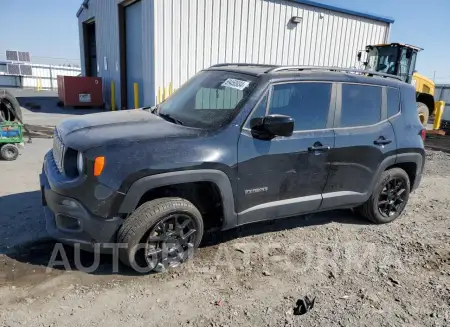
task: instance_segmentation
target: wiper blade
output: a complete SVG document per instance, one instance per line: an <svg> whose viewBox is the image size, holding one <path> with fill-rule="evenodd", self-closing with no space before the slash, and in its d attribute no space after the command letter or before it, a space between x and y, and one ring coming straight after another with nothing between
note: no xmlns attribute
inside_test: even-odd
<svg viewBox="0 0 450 327"><path fill-rule="evenodd" d="M174 123L179 125L183 125L183 122L173 117L169 114L160 113L159 116L166 120L168 120Z"/></svg>
<svg viewBox="0 0 450 327"><path fill-rule="evenodd" d="M153 106L143 107L142 109L147 111L153 114L155 114L158 108L158 105Z"/></svg>

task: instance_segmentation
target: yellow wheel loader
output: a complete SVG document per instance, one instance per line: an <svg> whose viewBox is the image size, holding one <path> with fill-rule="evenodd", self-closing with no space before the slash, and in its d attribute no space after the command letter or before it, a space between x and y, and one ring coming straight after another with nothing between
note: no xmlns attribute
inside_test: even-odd
<svg viewBox="0 0 450 327"><path fill-rule="evenodd" d="M371 71L381 72L401 77L404 82L413 84L416 89L416 97L418 114L422 124L426 127L431 116L434 117L433 129L439 129L445 103L441 101L435 102L434 96L435 88L435 83L430 79L420 74L415 71L416 61L418 52L424 49L410 45L397 43L389 43L391 44L370 45L366 47L367 58L363 63L365 69ZM362 53L361 50L358 54L358 60L361 61Z"/></svg>

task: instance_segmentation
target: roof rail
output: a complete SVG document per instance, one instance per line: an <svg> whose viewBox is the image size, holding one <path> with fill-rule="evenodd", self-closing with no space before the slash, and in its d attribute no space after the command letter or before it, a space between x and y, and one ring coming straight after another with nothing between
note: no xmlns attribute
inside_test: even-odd
<svg viewBox="0 0 450 327"><path fill-rule="evenodd" d="M328 71L343 72L358 73L365 74L371 76L379 76L387 78L390 78L402 81L401 77L394 75L366 70L349 68L332 67L312 66L278 66L273 68L266 71L265 73L269 73L290 70L297 70L301 71L306 70L315 70Z"/></svg>
<svg viewBox="0 0 450 327"><path fill-rule="evenodd" d="M245 63L219 63L221 64L216 64L212 66L209 67L217 67L234 66L238 66L249 67L253 66L258 67L267 67L274 68L279 66L267 64L263 64Z"/></svg>

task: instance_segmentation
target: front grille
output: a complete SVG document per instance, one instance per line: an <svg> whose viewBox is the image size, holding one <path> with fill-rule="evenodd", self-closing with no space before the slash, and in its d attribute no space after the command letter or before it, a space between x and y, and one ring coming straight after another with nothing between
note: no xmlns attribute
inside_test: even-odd
<svg viewBox="0 0 450 327"><path fill-rule="evenodd" d="M66 150L64 145L56 129L55 129L53 145L53 157L57 168L61 174L64 174L64 169L63 165L65 152Z"/></svg>

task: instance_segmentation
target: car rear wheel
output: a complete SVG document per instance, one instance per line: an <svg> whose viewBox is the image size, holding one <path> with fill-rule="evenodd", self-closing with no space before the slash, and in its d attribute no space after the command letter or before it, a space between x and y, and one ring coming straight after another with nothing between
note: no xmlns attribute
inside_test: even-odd
<svg viewBox="0 0 450 327"><path fill-rule="evenodd" d="M118 233L117 241L119 245L119 255L122 262L139 272L164 271L171 267L176 267L192 257L195 250L199 245L203 235L203 222L201 214L193 204L183 198L161 198L143 204L127 218Z"/></svg>
<svg viewBox="0 0 450 327"><path fill-rule="evenodd" d="M362 216L377 224L382 224L391 222L401 215L408 201L410 192L410 181L408 175L403 169L398 168L394 168L383 172L380 180L377 184L372 195L369 200L357 209Z"/></svg>

